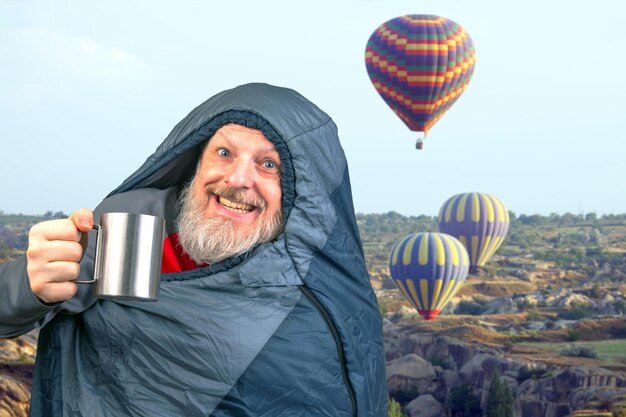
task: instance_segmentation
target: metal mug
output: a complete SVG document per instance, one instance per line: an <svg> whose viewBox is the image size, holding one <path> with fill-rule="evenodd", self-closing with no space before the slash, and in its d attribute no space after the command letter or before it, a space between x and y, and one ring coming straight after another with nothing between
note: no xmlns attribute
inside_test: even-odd
<svg viewBox="0 0 626 417"><path fill-rule="evenodd" d="M94 276L92 281L75 281L79 284L94 284L94 296L98 298L121 299L131 299L147 301L156 301L158 297L161 268L165 223L164 219L150 215L126 213L101 213L100 218L100 224L94 224L94 228L97 232L94 262Z"/></svg>

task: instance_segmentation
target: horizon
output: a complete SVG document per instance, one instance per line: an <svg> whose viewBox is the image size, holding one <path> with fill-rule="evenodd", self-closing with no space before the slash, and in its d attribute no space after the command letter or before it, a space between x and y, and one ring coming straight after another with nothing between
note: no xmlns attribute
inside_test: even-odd
<svg viewBox="0 0 626 417"><path fill-rule="evenodd" d="M560 213L558 212L552 212L547 214L537 213L519 213L509 210L509 213L514 213L517 220L521 216L532 217L530 216L550 217L554 215L559 216L559 217L568 214L584 217L589 214L595 214L599 220L605 217L616 216L626 216L626 212L620 213L605 213L601 214L594 212L579 213L567 212ZM71 214L62 210L47 210L42 213L8 212L0 208L0 216L24 216L41 217L49 213L55 215L60 212L65 216L69 216ZM437 218L439 214L431 215L423 213L415 214L404 214L394 210L390 210L382 212L365 212L355 211L355 215L382 215L392 213L396 213L401 215L404 217L416 217L425 216Z"/></svg>

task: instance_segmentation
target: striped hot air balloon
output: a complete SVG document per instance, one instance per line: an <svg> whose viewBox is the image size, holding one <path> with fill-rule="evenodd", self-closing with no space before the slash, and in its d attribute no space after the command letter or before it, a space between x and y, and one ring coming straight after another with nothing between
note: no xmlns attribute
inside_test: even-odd
<svg viewBox="0 0 626 417"><path fill-rule="evenodd" d="M375 88L387 104L406 125L412 131L424 132L424 138L429 130L455 102L467 87L475 67L475 50L469 34L458 24L447 18L431 15L405 15L389 20L378 27L372 34L367 43L365 57L367 72Z"/></svg>
<svg viewBox="0 0 626 417"><path fill-rule="evenodd" d="M499 199L489 194L477 192L469 192L455 195L447 200L440 209L438 220L440 231L451 235L459 239L466 248L470 258L470 272L475 273L478 267L483 265L492 256L502 243L505 238L509 228L510 222L508 210Z"/></svg>
<svg viewBox="0 0 626 417"><path fill-rule="evenodd" d="M390 273L401 292L415 307L420 315L427 320L433 320L460 288L468 275L469 261L466 249L455 237L442 233L417 233L406 236L395 243L390 255Z"/></svg>

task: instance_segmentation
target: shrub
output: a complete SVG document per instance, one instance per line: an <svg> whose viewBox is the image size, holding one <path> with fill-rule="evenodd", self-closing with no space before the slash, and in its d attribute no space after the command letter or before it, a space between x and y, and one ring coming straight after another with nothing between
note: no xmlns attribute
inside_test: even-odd
<svg viewBox="0 0 626 417"><path fill-rule="evenodd" d="M388 403L388 417L406 417L406 416L402 410L401 405L391 397L390 396Z"/></svg>
<svg viewBox="0 0 626 417"><path fill-rule="evenodd" d="M529 321L538 321L542 320L542 315L540 310L536 307L530 307L526 309L526 319Z"/></svg>
<svg viewBox="0 0 626 417"><path fill-rule="evenodd" d="M451 369L453 368L453 364L451 363L450 359L446 357L437 356L430 359L430 363L434 366L439 366L444 369Z"/></svg>
<svg viewBox="0 0 626 417"><path fill-rule="evenodd" d="M547 369L540 367L535 367L529 364L527 364L520 369L518 378L520 381L524 381L528 379L538 379L542 377L547 373Z"/></svg>
<svg viewBox="0 0 626 417"><path fill-rule="evenodd" d="M512 343L519 343L521 339L520 340L520 335L516 333L511 333L511 331L508 335L509 337L508 341L509 341Z"/></svg>
<svg viewBox="0 0 626 417"><path fill-rule="evenodd" d="M480 304L474 301L461 300L455 310L455 314L464 315L480 315L484 311L484 307Z"/></svg>
<svg viewBox="0 0 626 417"><path fill-rule="evenodd" d="M537 341L541 340L541 333L539 330L533 329L528 329L530 330L525 330L520 333L520 337L524 339L525 340L533 340Z"/></svg>
<svg viewBox="0 0 626 417"><path fill-rule="evenodd" d="M576 344L571 344L566 348L560 351L560 354L564 356L578 357L589 358L597 358L597 352L591 348L586 347Z"/></svg>
<svg viewBox="0 0 626 417"><path fill-rule="evenodd" d="M575 328L572 328L568 329L568 339L571 341L577 341L581 339L583 334L583 332L579 329Z"/></svg>
<svg viewBox="0 0 626 417"><path fill-rule="evenodd" d="M391 322L396 323L402 319L403 317L403 316L402 312L398 311L395 311L391 316L389 319Z"/></svg>
<svg viewBox="0 0 626 417"><path fill-rule="evenodd" d="M591 289L590 292L590 296L595 299L600 299L602 298L606 295L607 291L601 287L598 283L595 283Z"/></svg>
<svg viewBox="0 0 626 417"><path fill-rule="evenodd" d="M618 406L613 409L613 417L626 417L626 405L622 406Z"/></svg>
<svg viewBox="0 0 626 417"><path fill-rule="evenodd" d="M577 306L573 308L560 311L557 315L559 319L570 320L578 320L590 317L594 315L595 313L592 307L588 306Z"/></svg>

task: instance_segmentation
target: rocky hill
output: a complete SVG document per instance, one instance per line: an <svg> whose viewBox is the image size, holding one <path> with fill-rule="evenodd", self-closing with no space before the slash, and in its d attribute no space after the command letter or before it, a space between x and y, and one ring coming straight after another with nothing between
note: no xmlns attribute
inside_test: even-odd
<svg viewBox="0 0 626 417"><path fill-rule="evenodd" d="M28 414L28 408L30 397L30 392L36 348L37 332L33 332L15 339L0 339L0 417L26 417Z"/></svg>
<svg viewBox="0 0 626 417"><path fill-rule="evenodd" d="M514 395L513 416L535 416L556 417L572 415L577 410L582 410L597 405L617 407L618 402L626 399L626 374L609 370L592 363L561 365L541 356L514 354L495 342L497 337L464 329L444 330L427 333L410 326L400 327L391 323L385 323L385 348L387 359L387 381L390 394L404 405L409 416L448 416L451 407L450 400L453 394L463 387L468 391L464 401L474 398L483 409L488 399L489 388L495 373L511 387ZM484 340L490 340L489 347Z"/></svg>
<svg viewBox="0 0 626 417"><path fill-rule="evenodd" d="M626 410L626 215L613 215L597 218L593 213L586 215L517 216L511 212L512 223L505 243L483 269L469 276L463 287L435 321L424 322L396 288L388 273L388 253L398 239L412 232L437 231L436 218L428 216L408 217L392 212L385 214L357 214L369 272L384 318L387 379L390 395L401 404L406 415L412 417L471 416L472 410L455 408L456 400L475 401L479 411L485 408L495 373L512 389L514 417L589 415L611 415ZM0 340L0 417L26 415L36 338L34 333L12 340ZM8 259L25 250L27 229L44 218L64 217L63 213L48 212L45 216L6 215L0 212L0 258Z"/></svg>
<svg viewBox="0 0 626 417"><path fill-rule="evenodd" d="M462 393L467 401L475 399L481 410L485 408L493 375L497 373L510 387L514 396L513 409L515 417L589 415L625 415L626 404L626 216L609 216L599 219L594 216L511 216L513 221L506 241L486 266L468 277L463 287L434 322L424 322L411 305L397 290L388 273L388 254L395 241L408 233L437 230L435 218L422 217L407 218L393 213L389 215L361 215L359 221L368 265L385 320L385 348L388 362L387 375L390 395L399 402L409 417L428 416L471 415L471 411L454 409L454 399Z"/></svg>

